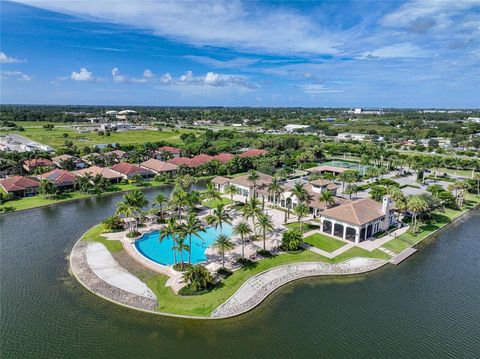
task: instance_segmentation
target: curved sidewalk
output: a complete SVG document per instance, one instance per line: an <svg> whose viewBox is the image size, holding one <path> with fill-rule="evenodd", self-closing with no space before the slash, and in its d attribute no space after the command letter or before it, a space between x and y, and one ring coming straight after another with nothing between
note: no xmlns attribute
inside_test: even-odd
<svg viewBox="0 0 480 359"><path fill-rule="evenodd" d="M288 264L273 268L257 275L251 278L240 287L236 293L214 311L211 316L213 318L226 318L239 315L251 310L258 305L270 294L278 288L287 283L304 277L324 275L346 275L362 273L374 270L388 263L384 260L369 258L353 258L344 262L337 264L329 264L318 262L305 262Z"/></svg>
<svg viewBox="0 0 480 359"><path fill-rule="evenodd" d="M131 308L150 311L155 311L157 307L157 302L152 292L148 288L137 285L139 280L118 264L112 257L110 263L114 263L122 270L112 271L112 268L101 268L101 266L94 266L95 270L91 268L92 256L98 248L89 249L89 247L96 244L82 240L79 240L73 247L70 257L70 266L73 274L83 286L93 293L105 299ZM126 278L128 282L133 278L135 278L133 285L125 283ZM118 287L121 281L124 289Z"/></svg>

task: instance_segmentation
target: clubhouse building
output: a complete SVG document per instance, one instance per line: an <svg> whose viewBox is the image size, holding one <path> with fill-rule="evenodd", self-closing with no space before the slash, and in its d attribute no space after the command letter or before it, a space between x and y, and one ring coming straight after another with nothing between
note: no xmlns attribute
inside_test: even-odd
<svg viewBox="0 0 480 359"><path fill-rule="evenodd" d="M358 243L372 237L376 234L386 230L395 224L395 216L391 198L385 195L381 204L371 199L359 199L353 201L337 196L338 185L328 180L318 179L303 183L303 187L309 196L307 202L311 214L320 224L320 231L329 235ZM255 192L258 199L267 203L278 206L283 209L292 210L300 203L293 190L295 182L289 181L280 183L281 190L277 193L272 193L268 187L272 183L273 177L262 173L257 172L259 176L255 183ZM231 178L220 176L213 178L212 182L217 190L224 193L227 186L232 186L236 188L236 200L243 201L252 197L254 193L254 185L247 175L237 177ZM330 191L333 196L333 203L329 205L320 199L323 191Z"/></svg>

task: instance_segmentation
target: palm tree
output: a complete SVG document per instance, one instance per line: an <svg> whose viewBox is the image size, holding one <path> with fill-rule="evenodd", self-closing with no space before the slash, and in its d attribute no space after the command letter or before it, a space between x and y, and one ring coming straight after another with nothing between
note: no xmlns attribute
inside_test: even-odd
<svg viewBox="0 0 480 359"><path fill-rule="evenodd" d="M223 230L223 224L228 223L226 224L231 224L232 220L232 216L224 209L224 205L223 204L219 204L214 210L212 215L207 216L207 222L211 225L215 226L215 228L216 228L220 227L220 231L222 234Z"/></svg>
<svg viewBox="0 0 480 359"><path fill-rule="evenodd" d="M44 196L45 198L49 198L53 196L56 192L56 188L54 183L47 179L41 179L40 182L39 186L38 193Z"/></svg>
<svg viewBox="0 0 480 359"><path fill-rule="evenodd" d="M237 192L237 188L234 186L230 184L228 184L224 189L225 194L230 195L230 198L233 203L233 197Z"/></svg>
<svg viewBox="0 0 480 359"><path fill-rule="evenodd" d="M277 195L281 193L282 191L282 187L279 182L276 176L272 180L272 181L268 186L267 190L269 194L273 196L273 202L276 206L276 203Z"/></svg>
<svg viewBox="0 0 480 359"><path fill-rule="evenodd" d="M200 192L193 190L194 191L187 192L185 198L185 203L191 210L202 203L201 194Z"/></svg>
<svg viewBox="0 0 480 359"><path fill-rule="evenodd" d="M262 214L262 215L258 217L258 223L257 221L256 226L260 231L261 229L263 240L263 249L265 252L266 248L266 236L267 232L270 232L274 229L273 224L272 217L266 214Z"/></svg>
<svg viewBox="0 0 480 359"><path fill-rule="evenodd" d="M174 266L177 262L176 255L176 243L177 239L176 236L180 231L180 229L174 217L169 217L165 225L160 232L159 238L160 242L170 237L172 240L172 249L174 257Z"/></svg>
<svg viewBox="0 0 480 359"><path fill-rule="evenodd" d="M185 232L179 232L175 241L174 240L174 245L173 250L175 251L179 251L180 255L181 266L181 270L182 272L184 268L183 253L184 250L189 252L190 254L190 247L189 245L185 243L186 237L184 233Z"/></svg>
<svg viewBox="0 0 480 359"><path fill-rule="evenodd" d="M355 196L358 192L358 186L355 184L350 184L346 186L345 193L349 195L349 199L351 200L353 194L355 194Z"/></svg>
<svg viewBox="0 0 480 359"><path fill-rule="evenodd" d="M137 207L139 209L148 205L148 201L143 192L139 190L134 190L124 196L124 201L125 201L133 206Z"/></svg>
<svg viewBox="0 0 480 359"><path fill-rule="evenodd" d="M234 244L231 242L230 238L223 234L218 235L218 236L213 244L213 248L217 249L220 253L222 257L222 268L225 268L225 252L232 250L234 248Z"/></svg>
<svg viewBox="0 0 480 359"><path fill-rule="evenodd" d="M240 235L242 244L242 258L244 258L244 237L249 235L253 232L249 224L245 221L242 221L236 224L233 229L233 233L236 235Z"/></svg>
<svg viewBox="0 0 480 359"><path fill-rule="evenodd" d="M298 202L307 201L308 201L309 194L308 193L301 182L296 182L294 185L294 186L291 191L296 197Z"/></svg>
<svg viewBox="0 0 480 359"><path fill-rule="evenodd" d="M125 201L123 201L117 203L117 207L116 214L119 215L123 215L127 218L131 218L137 210L137 208L129 203ZM133 232L132 222L130 219L128 223L129 231L130 233Z"/></svg>
<svg viewBox="0 0 480 359"><path fill-rule="evenodd" d="M160 193L156 195L153 201L153 203L159 207L159 211L160 217L163 217L163 205L168 201L167 198L163 193Z"/></svg>
<svg viewBox="0 0 480 359"><path fill-rule="evenodd" d="M256 188L257 182L260 178L260 175L254 170L250 170L248 173L247 181L248 181L252 184L253 188L253 196L255 199L256 195Z"/></svg>
<svg viewBox="0 0 480 359"><path fill-rule="evenodd" d="M309 214L309 207L304 202L300 202L295 208L294 211L298 218L300 225L300 230L303 234L303 226L302 219Z"/></svg>
<svg viewBox="0 0 480 359"><path fill-rule="evenodd" d="M424 199L419 196L415 195L412 195L408 197L407 202L407 207L410 212L411 212L412 216L413 228L413 232L415 233L417 229L417 220L418 214L419 214L424 211L428 208L428 204L426 203Z"/></svg>
<svg viewBox="0 0 480 359"><path fill-rule="evenodd" d="M181 189L176 188L171 194L170 197L170 204L172 207L177 213L178 218L181 220L182 215L181 217L182 207L186 204L187 198L187 192Z"/></svg>
<svg viewBox="0 0 480 359"><path fill-rule="evenodd" d="M203 200L210 201L221 200L222 197L221 196L220 192L217 191L215 187L212 183L207 183L206 185L206 189L202 194L202 196ZM210 214L212 210L212 208L211 207L210 210Z"/></svg>
<svg viewBox="0 0 480 359"><path fill-rule="evenodd" d="M245 204L241 209L241 211L243 215L246 220L252 219L253 227L256 228L255 225L255 220L263 213L260 207L259 206L259 201L255 198L253 197L249 199L251 200L246 201Z"/></svg>
<svg viewBox="0 0 480 359"><path fill-rule="evenodd" d="M195 235L199 237L199 232L205 232L205 230L200 220L196 217L195 213L191 212L188 217L186 223L183 224L182 228L182 232L189 237L189 252L188 263L190 266L191 262L191 250L192 236Z"/></svg>
<svg viewBox="0 0 480 359"><path fill-rule="evenodd" d="M320 201L325 203L325 210L331 205L335 203L335 200L333 194L330 190L324 190L326 191L322 191L320 195Z"/></svg>

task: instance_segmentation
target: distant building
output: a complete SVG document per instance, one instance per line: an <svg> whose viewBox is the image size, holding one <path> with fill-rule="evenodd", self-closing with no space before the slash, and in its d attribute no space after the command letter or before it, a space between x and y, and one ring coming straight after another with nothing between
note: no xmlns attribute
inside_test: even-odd
<svg viewBox="0 0 480 359"><path fill-rule="evenodd" d="M0 136L0 150L4 151L19 152L29 152L36 151L53 152L53 148L47 145L30 140L22 136L15 134L10 134L5 136Z"/></svg>
<svg viewBox="0 0 480 359"><path fill-rule="evenodd" d="M480 117L468 117L467 120L469 122L480 123Z"/></svg>
<svg viewBox="0 0 480 359"><path fill-rule="evenodd" d="M382 136L374 135L359 133L339 133L336 137L340 140L362 141L366 141L368 140L381 142L385 140Z"/></svg>
<svg viewBox="0 0 480 359"><path fill-rule="evenodd" d="M294 132L300 130L306 130L310 128L312 126L308 125L293 124L289 124L283 127L286 132Z"/></svg>

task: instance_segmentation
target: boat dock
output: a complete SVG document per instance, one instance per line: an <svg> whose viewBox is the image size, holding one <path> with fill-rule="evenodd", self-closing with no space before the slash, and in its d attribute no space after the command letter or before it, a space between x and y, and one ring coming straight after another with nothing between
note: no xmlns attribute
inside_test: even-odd
<svg viewBox="0 0 480 359"><path fill-rule="evenodd" d="M406 249L390 260L390 263L397 265L399 264L412 255L418 250L416 249L411 247Z"/></svg>

